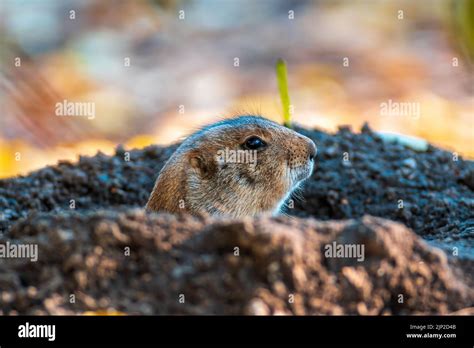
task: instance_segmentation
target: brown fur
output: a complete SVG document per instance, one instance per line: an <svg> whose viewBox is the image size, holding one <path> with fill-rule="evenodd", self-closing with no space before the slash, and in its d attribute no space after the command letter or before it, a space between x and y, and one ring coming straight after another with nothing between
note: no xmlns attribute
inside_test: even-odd
<svg viewBox="0 0 474 348"><path fill-rule="evenodd" d="M207 213L211 215L236 217L251 216L266 213L278 213L291 192L305 179L310 175L313 168L313 159L316 154L316 147L310 139L264 118L256 116L242 116L212 124L191 135L181 144L162 169L158 177L146 207L149 211L186 212L192 214ZM251 136L258 136L267 143L267 148L257 151L256 166L247 163L233 163L218 161L217 155L219 150L242 150L242 144Z"/></svg>

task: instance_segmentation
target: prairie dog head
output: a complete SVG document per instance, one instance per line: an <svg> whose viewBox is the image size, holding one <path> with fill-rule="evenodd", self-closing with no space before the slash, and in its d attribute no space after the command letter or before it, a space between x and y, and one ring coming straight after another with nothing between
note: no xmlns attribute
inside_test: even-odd
<svg viewBox="0 0 474 348"><path fill-rule="evenodd" d="M186 211L192 214L203 212L211 215L236 217L251 216L267 213L277 214L292 191L311 175L316 154L316 147L312 140L287 128L261 117L253 116L242 116L213 124L204 128L187 138L176 151L161 171L147 206L148 210ZM175 202L164 202L168 200Z"/></svg>

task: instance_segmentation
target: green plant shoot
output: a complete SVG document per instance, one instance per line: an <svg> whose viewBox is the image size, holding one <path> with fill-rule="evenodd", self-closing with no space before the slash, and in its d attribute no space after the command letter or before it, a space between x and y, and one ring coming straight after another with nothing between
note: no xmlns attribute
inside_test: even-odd
<svg viewBox="0 0 474 348"><path fill-rule="evenodd" d="M291 127L290 98L289 99L287 76L287 71L286 62L281 58L276 61L276 70L278 85L282 107L283 107L284 125L290 129Z"/></svg>

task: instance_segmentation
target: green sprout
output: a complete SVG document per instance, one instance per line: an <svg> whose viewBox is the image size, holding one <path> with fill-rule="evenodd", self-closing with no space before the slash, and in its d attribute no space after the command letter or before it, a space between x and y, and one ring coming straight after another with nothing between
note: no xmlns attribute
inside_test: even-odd
<svg viewBox="0 0 474 348"><path fill-rule="evenodd" d="M292 128L291 124L290 101L288 90L287 74L287 70L286 63L283 59L279 58L276 63L276 71L279 91L283 109L284 125L289 128Z"/></svg>

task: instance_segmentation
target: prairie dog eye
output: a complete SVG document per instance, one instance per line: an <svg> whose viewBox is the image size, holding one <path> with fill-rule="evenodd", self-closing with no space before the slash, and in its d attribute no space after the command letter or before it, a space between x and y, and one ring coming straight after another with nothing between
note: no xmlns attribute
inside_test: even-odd
<svg viewBox="0 0 474 348"><path fill-rule="evenodd" d="M256 150L264 148L267 144L260 138L257 136L251 136L246 140L242 146L246 149L251 150Z"/></svg>

